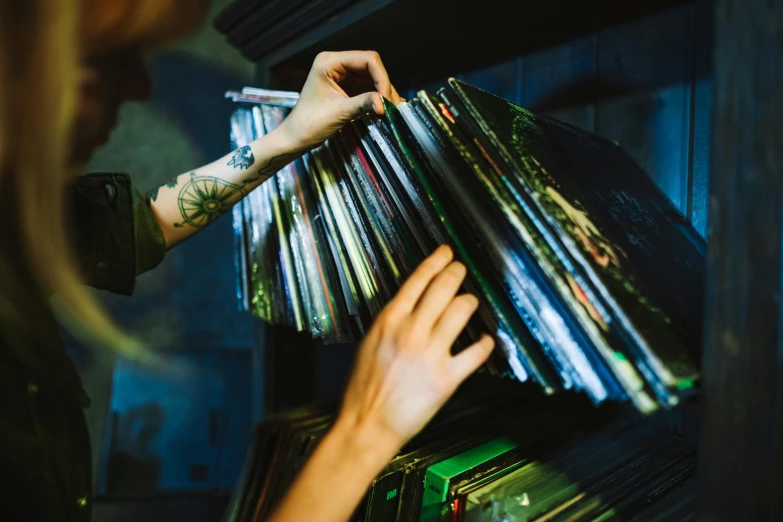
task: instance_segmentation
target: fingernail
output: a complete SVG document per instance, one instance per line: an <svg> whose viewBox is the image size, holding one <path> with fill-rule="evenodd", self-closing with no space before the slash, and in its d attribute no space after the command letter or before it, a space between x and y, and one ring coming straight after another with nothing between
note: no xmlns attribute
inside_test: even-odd
<svg viewBox="0 0 783 522"><path fill-rule="evenodd" d="M458 261L454 261L450 264L463 274L463 278L467 273L467 269L466 267L462 262Z"/></svg>

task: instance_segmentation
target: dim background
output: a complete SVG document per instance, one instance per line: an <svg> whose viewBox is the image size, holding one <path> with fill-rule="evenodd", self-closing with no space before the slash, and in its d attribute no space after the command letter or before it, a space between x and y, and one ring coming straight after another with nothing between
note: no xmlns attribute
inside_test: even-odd
<svg viewBox="0 0 783 522"><path fill-rule="evenodd" d="M154 349L166 352L174 363L169 371L155 373L109 355L87 352L71 341L69 345L93 402L86 415L92 440L97 495L94 521L218 521L251 442L252 426L263 417L263 325L237 310L232 223L230 213L194 238L169 253L157 269L140 277L133 298L100 294L118 321ZM560 45L460 76L463 80L616 141L626 147L702 235L706 230L712 42L710 4L700 0ZM152 101L126 105L110 143L95 156L87 171L129 171L139 191L146 191L229 152L229 118L234 105L222 97L225 91L253 84L254 67L208 25L199 35L150 57L150 71L156 89ZM353 346L332 346L318 348L316 395L323 400L337 397L350 364ZM215 0L212 18L231 0Z"/></svg>

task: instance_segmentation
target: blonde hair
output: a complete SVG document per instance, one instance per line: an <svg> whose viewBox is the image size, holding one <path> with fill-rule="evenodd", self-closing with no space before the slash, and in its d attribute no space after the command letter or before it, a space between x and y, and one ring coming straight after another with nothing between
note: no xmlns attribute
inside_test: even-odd
<svg viewBox="0 0 783 522"><path fill-rule="evenodd" d="M128 44L161 45L197 27L207 10L208 0L0 0L0 140L0 170L2 190L15 190L16 209L19 226L18 237L32 273L42 292L48 295L57 292L55 311L66 328L83 341L115 349L122 355L139 358L145 355L138 342L124 334L109 318L96 296L83 286L68 240L65 215L64 187L71 177L67 164L75 105L77 100L77 76L80 51L107 51ZM15 141L11 144L8 140L10 128L14 130ZM46 154L41 153L41 144L46 145Z"/></svg>
<svg viewBox="0 0 783 522"><path fill-rule="evenodd" d="M106 50L122 46L130 42L137 43L149 48L161 46L175 39L186 35L202 25L212 0L80 0L83 6L81 40L85 48L92 50Z"/></svg>

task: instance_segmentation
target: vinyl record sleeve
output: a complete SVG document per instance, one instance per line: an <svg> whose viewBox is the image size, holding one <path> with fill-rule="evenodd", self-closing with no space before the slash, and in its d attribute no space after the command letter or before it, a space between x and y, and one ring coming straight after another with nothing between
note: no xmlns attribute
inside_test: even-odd
<svg viewBox="0 0 783 522"><path fill-rule="evenodd" d="M465 451L504 433L522 432L534 425L544 424L553 426L566 419L570 422L575 422L588 412L585 408L573 410L572 416L554 416L546 409L555 405L574 406L567 401L556 401L546 404L541 401L523 407L526 395L521 387L490 386L489 388L502 395L492 395L490 391L478 388L480 379L475 381L475 386L469 384L461 396L455 397L421 434L413 439L387 467L380 475L371 489L364 521L398 520L418 520L418 516L411 518L410 508L421 504L421 488L425 471L429 465ZM503 390L508 390L504 396Z"/></svg>
<svg viewBox="0 0 783 522"><path fill-rule="evenodd" d="M512 308L507 296L499 290L495 272L487 267L481 254L476 251L475 242L463 239L463 233L470 228L458 211L451 208L451 202L444 198L436 183L431 167L425 162L426 154L415 151L420 145L416 138L410 134L410 125L416 125L416 115L405 102L397 106L387 104L386 115L405 157L418 177L433 207L436 211L460 260L464 262L470 275L466 283L466 290L471 291L468 285L473 281L477 296L484 296L483 303L489 307L499 323L498 330L493 332L498 338L499 344L506 347L506 354L519 380L525 380L529 374L546 389L554 391L562 388L561 382L542 353L540 346L531 335L519 316ZM426 135L426 130L422 130L418 136Z"/></svg>
<svg viewBox="0 0 783 522"><path fill-rule="evenodd" d="M399 227L403 232L401 233L411 245L409 257L417 264L436 248L435 242L425 227L421 223L414 203L410 200L403 187L398 174L394 169L388 158L382 151L372 136L372 129L376 124L378 118L370 119L366 114L360 122L354 121L354 127L368 157L375 167L385 192L393 203L393 207L388 211L398 215L403 222Z"/></svg>
<svg viewBox="0 0 783 522"><path fill-rule="evenodd" d="M371 316L361 284L350 260L349 246L344 243L345 238L341 237L336 217L342 210L337 208L333 209L328 200L327 188L328 176L322 173L324 168L321 162L322 150L316 150L306 156L310 178L317 196L321 216L323 220L328 244L340 278L342 290L348 311L354 318L360 332L364 332L365 326L370 324Z"/></svg>
<svg viewBox="0 0 783 522"><path fill-rule="evenodd" d="M334 145L340 149L346 179L350 183L357 207L367 225L367 230L372 234L373 244L376 250L376 258L382 262L385 269L383 273L390 291L390 297L401 286L406 267L402 265L402 242L384 210L371 185L369 168L371 169L351 132L349 126L332 139Z"/></svg>
<svg viewBox="0 0 783 522"><path fill-rule="evenodd" d="M652 412L660 405L672 405L678 402L678 395L687 394L678 388L689 387L691 380L674 389L666 384L667 375L660 375L653 370L648 359L640 354L637 339L626 329L627 323L624 319L624 312L605 299L606 289L586 274L580 263L564 245L561 236L551 230L545 214L540 214L536 202L537 196L531 196L525 187L524 180L519 172L509 171L493 143L475 121L463 101L452 92L443 90L442 94L451 112L456 115L457 124L470 134L479 146L482 154L498 173L503 183L527 215L532 217L531 222L536 227L566 271L568 283L589 314L610 336L614 348L611 354L601 349L601 343L596 339L596 345L605 360L615 367L615 374L619 377L630 397L642 412ZM644 380L640 379L640 374L644 376Z"/></svg>
<svg viewBox="0 0 783 522"><path fill-rule="evenodd" d="M393 192L387 182L389 174L383 159L376 156L376 151L370 140L368 130L362 125L361 120L357 120L342 130L347 145L353 150L360 171L367 176L368 199L373 199L372 205L382 217L381 222L394 249L397 257L397 262L403 277L401 282L409 276L423 259L424 255L412 228L413 224L411 217L407 215L407 209L401 205L399 196Z"/></svg>
<svg viewBox="0 0 783 522"><path fill-rule="evenodd" d="M523 446L522 452L530 452L527 456L533 455L537 449L530 450L530 444L535 445L537 440L547 438L549 444L560 440L578 425L587 430L595 423L602 424L605 416L604 412L595 412L590 407L584 408L579 404L567 400L563 401L546 401L547 405L541 404L541 410L533 410L521 417L507 418L507 412L514 412L514 405L505 405L498 422L490 421L480 426L480 432L486 435L510 435L513 440ZM430 467L462 453L457 445L440 451L426 458L411 463L406 473L400 501L405 503L398 517L397 522L415 522L421 519L423 503L425 477ZM441 515L451 510L446 506L442 506ZM513 457L511 465L515 466L519 459ZM455 492L462 485L454 485ZM474 482L468 480L465 484Z"/></svg>
<svg viewBox="0 0 783 522"><path fill-rule="evenodd" d="M648 425L635 426L623 421L615 421L609 427L583 438L577 439L552 453L544 455L520 469L497 481L486 485L468 494L463 505L465 522L491 521L495 513L502 512L519 522L537 520L543 517L547 520L581 499L602 496L601 484L606 484L606 480L627 467L639 466L649 456L663 452L671 456L688 451L681 440L653 429Z"/></svg>
<svg viewBox="0 0 783 522"><path fill-rule="evenodd" d="M301 235L303 246L309 256L307 266L312 292L315 296L313 300L316 308L322 316L323 331L318 336L322 337L325 343L346 341L352 338L351 330L347 320L348 313L341 289L342 283L338 274L334 257L330 255L330 250L324 228L324 220L311 188L311 181L303 160L297 160L290 165L291 181L297 196L297 201L301 207L302 228L305 232Z"/></svg>
<svg viewBox="0 0 783 522"><path fill-rule="evenodd" d="M678 480L684 474L695 473L696 453L692 447L688 448L680 441L668 441L638 456L610 474L591 487L587 488L575 498L547 514L547 519L553 522L565 522L575 520L607 520L616 515L639 509L638 501L646 496L650 489L654 490L663 484L658 481L668 482L672 479Z"/></svg>
<svg viewBox="0 0 783 522"><path fill-rule="evenodd" d="M670 521L687 522L695 522L697 518L698 508L697 509L698 479L685 479L684 483L680 484L677 489L669 492L659 500L653 502L633 515L632 518L628 518L629 522L666 522ZM608 517L605 519L613 522L620 517Z"/></svg>
<svg viewBox="0 0 783 522"><path fill-rule="evenodd" d="M311 434L322 433L332 421L333 415L317 412L307 413L302 417L291 419L282 422L273 456L270 462L261 493L256 499L254 512L252 520L266 520L287 489L293 479L293 470L297 469L297 463L303 449L306 445L306 438Z"/></svg>
<svg viewBox="0 0 783 522"><path fill-rule="evenodd" d="M589 361L582 348L588 348L579 330L570 325L563 325L564 312L560 303L538 271L538 266L521 243L508 234L509 224L500 210L502 202L492 200L470 171L465 157L459 157L458 152L442 127L436 128L438 115L427 94L422 92L415 101L419 105L414 105L423 123L427 124L432 141L424 150L437 164L437 170L449 197L458 203L463 212L469 214L467 222L478 228L475 234L483 242L482 250L487 259L494 259L494 271L502 275L506 293L513 297L511 301L517 312L525 321L526 325L560 373L566 388L586 389L598 403L608 397L607 383L614 386L613 376L604 369L603 378L596 374L596 368L602 363L594 357ZM418 136L419 141L429 140L427 135ZM564 351L563 347L570 347L570 351Z"/></svg>
<svg viewBox="0 0 783 522"><path fill-rule="evenodd" d="M350 188L345 186L340 173L341 168L328 147L323 147L313 155L318 169L319 183L319 191L323 191L325 203L329 207L337 237L332 238L344 245L347 256L345 268L354 273L362 301L366 304L370 317L374 318L379 313L384 303L377 265L373 252L368 250L369 241L354 208L350 206Z"/></svg>
<svg viewBox="0 0 783 522"><path fill-rule="evenodd" d="M339 135L327 141L326 148L332 156L336 167L334 172L345 206L351 219L350 224L356 231L361 241L361 245L368 260L368 269L375 283L380 301L384 303L388 302L393 295L396 288L396 282L388 262L388 251L378 242L378 238L383 236L374 217L369 210L365 213L362 195L356 191L349 152Z"/></svg>
<svg viewBox="0 0 783 522"><path fill-rule="evenodd" d="M505 436L433 465L427 468L422 489L420 521L449 521L459 518L464 509L466 495L488 483L492 483L522 467L539 457L563 445L572 435L577 426L585 430L592 430L604 423L603 415L593 416L577 411L570 415L564 415L564 411L548 410L511 424L504 430Z"/></svg>
<svg viewBox="0 0 783 522"><path fill-rule="evenodd" d="M422 92L417 97L438 128L432 130L432 134L443 133L442 140L447 140L453 145L452 152L459 152L460 159L451 163L463 166L463 174L451 182L455 188L450 192L457 197L462 190L462 198L475 199L480 211L486 213L503 213L496 220L493 228L513 257L504 270L509 274L524 268L535 288L517 292L525 296L538 297L539 304L528 304L528 310L521 310L522 315L533 315L543 327L541 333L550 332L544 340L556 349L570 347L568 351L559 354L560 359L575 365L581 364L582 372L598 372L587 375L594 379L598 377L608 393L603 395L588 387L588 392L599 401L609 396L617 399L629 395L643 412L654 406L655 389L648 385L628 361L630 357L627 346L609 325L603 325L597 314L591 314L581 302L586 297L574 280L538 233L529 215L516 205L512 197L496 177L497 173L481 154L473 141L456 124L456 118L438 96ZM459 171L459 167L449 167L453 171ZM469 200L462 205L472 204Z"/></svg>
<svg viewBox="0 0 783 522"><path fill-rule="evenodd" d="M427 232L426 236L432 238L431 248L425 252L431 253L438 246L446 242L446 238L437 216L427 202L427 196L423 189L416 180L416 177L407 163L402 157L392 130L384 119L364 117L365 123L372 139L381 152L395 175L390 177L390 182L395 182L400 187L418 216L421 224Z"/></svg>
<svg viewBox="0 0 783 522"><path fill-rule="evenodd" d="M694 360L698 349L701 313L703 309L704 263L703 244L698 235L635 162L617 146L590 134L531 112L452 78L448 83L467 108L503 161L528 194L548 225L591 281L600 289L629 336L629 345L636 347L639 355L669 388L688 387L699 376Z"/></svg>

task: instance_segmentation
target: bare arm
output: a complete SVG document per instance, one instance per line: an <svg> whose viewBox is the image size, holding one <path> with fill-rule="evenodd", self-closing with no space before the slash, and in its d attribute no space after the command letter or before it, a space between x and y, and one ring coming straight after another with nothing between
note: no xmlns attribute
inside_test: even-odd
<svg viewBox="0 0 783 522"><path fill-rule="evenodd" d="M147 194L152 209L164 234L167 247L171 248L213 222L251 191L283 167L300 156L303 150L285 139L282 132L278 129L247 146L243 147L206 166L178 176Z"/></svg>
<svg viewBox="0 0 783 522"><path fill-rule="evenodd" d="M296 106L280 127L262 138L204 167L179 175L164 185L148 193L149 202L163 232L168 249L174 246L217 219L257 186L309 149L323 142L345 124L363 112L383 113L381 95L397 104L400 100L377 53L368 51L349 51L336 53L322 53L316 58Z"/></svg>
<svg viewBox="0 0 783 522"><path fill-rule="evenodd" d="M385 308L368 332L359 349L356 365L349 381L340 414L334 426L318 447L271 518L269 522L299 522L303 520L317 520L321 522L345 522L355 510L372 481L399 449L426 425L461 383L487 359L495 343L488 335L456 356L451 356L451 347L478 306L478 299L469 295L456 296L466 274L465 266L452 262L452 251L442 246L414 272L397 295Z"/></svg>
<svg viewBox="0 0 783 522"><path fill-rule="evenodd" d="M312 455L286 495L284 500L268 522L298 522L304 520L317 520L321 522L339 522L347 521L364 496L373 480L395 454L395 448L388 444L382 445L367 434L354 431L338 423L324 438Z"/></svg>

